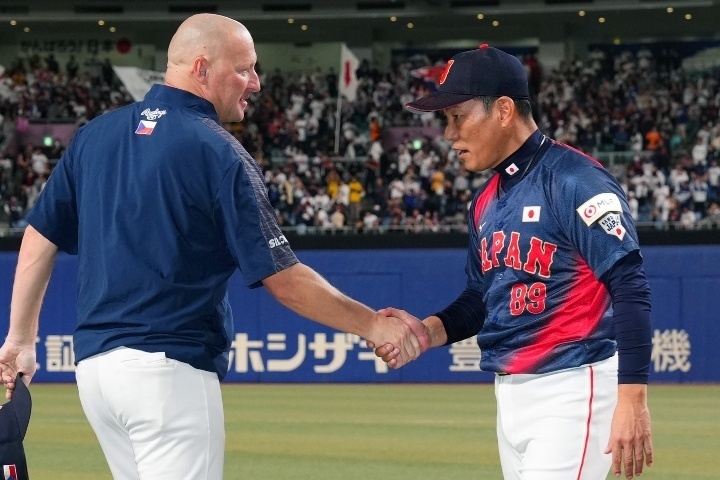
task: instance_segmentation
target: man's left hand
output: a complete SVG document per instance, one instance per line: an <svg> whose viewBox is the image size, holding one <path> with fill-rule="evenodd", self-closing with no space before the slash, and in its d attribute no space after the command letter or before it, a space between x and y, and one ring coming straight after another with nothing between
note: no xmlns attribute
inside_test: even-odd
<svg viewBox="0 0 720 480"><path fill-rule="evenodd" d="M629 480L642 473L644 464L650 467L653 462L653 454L650 413L647 404L647 385L637 384L620 384L618 388L618 402L613 417L609 442L604 453L612 453L612 471L615 477L620 477L624 464L625 477Z"/></svg>

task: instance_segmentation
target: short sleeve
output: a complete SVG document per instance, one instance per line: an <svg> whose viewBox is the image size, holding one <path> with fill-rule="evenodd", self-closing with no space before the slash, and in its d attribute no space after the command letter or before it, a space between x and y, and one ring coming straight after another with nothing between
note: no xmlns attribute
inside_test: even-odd
<svg viewBox="0 0 720 480"><path fill-rule="evenodd" d="M245 279L247 285L251 287L260 286L261 280L299 262L279 227L274 210L268 200L264 180L260 171L252 160L241 159L228 170L218 190L215 202L214 214L216 223L226 240L230 253Z"/></svg>
<svg viewBox="0 0 720 480"><path fill-rule="evenodd" d="M629 253L639 248L636 230L629 209L625 194L615 178L599 164L591 164L573 168L557 177L560 202L556 203L561 224L566 226L566 232L571 242L593 271L596 277L600 278L615 262Z"/></svg>
<svg viewBox="0 0 720 480"><path fill-rule="evenodd" d="M37 231L54 244L61 250L71 254L77 254L78 246L78 232L79 222L78 218L76 182L74 174L74 165L75 143L74 141L56 165L36 203L26 218L27 222L34 227Z"/></svg>

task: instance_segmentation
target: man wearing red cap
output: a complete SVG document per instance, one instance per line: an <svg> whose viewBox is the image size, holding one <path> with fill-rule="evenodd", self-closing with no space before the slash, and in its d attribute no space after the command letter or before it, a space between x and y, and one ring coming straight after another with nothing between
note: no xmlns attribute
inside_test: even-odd
<svg viewBox="0 0 720 480"><path fill-rule="evenodd" d="M647 405L647 385L651 347L650 322L650 290L642 266L637 237L625 196L619 184L596 160L542 135L532 117L526 74L519 59L484 44L478 49L457 54L449 63L437 91L406 105L414 112L443 111L447 120L445 135L469 171L493 169L495 173L476 194L468 217L470 240L466 270L468 286L451 305L422 321L429 335L419 335L422 351L475 336L482 351L481 369L496 372L495 385L498 413L497 432L503 476L508 480L605 480L610 467L618 477L624 467L626 479L632 478L653 462L650 416ZM390 308L383 311L412 324L420 321L405 311ZM375 350L391 366L396 366L389 345Z"/></svg>

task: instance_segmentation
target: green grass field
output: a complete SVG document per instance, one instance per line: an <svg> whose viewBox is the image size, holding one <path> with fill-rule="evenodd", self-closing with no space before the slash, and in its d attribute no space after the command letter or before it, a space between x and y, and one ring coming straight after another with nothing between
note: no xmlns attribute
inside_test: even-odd
<svg viewBox="0 0 720 480"><path fill-rule="evenodd" d="M224 479L283 480L365 480L369 478L387 478L421 480L501 479L495 436L495 409L492 385L250 385L228 384L223 386L227 435ZM720 385L708 386L652 386L650 402L653 420L656 463L641 477L650 480L685 480L720 479L717 461L720 456ZM74 385L53 385L33 384L32 389L34 403L33 414L25 445L32 480L98 480L111 478L97 441L82 412Z"/></svg>

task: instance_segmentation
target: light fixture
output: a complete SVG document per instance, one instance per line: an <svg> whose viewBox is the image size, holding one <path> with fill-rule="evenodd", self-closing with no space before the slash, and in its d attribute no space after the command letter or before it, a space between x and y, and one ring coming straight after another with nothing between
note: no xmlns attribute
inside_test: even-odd
<svg viewBox="0 0 720 480"><path fill-rule="evenodd" d="M105 25L105 21L103 20L99 20L98 23L98 25L102 26Z"/></svg>
<svg viewBox="0 0 720 480"><path fill-rule="evenodd" d="M667 13L673 13L674 9L673 7L669 7L666 9Z"/></svg>
<svg viewBox="0 0 720 480"><path fill-rule="evenodd" d="M308 30L308 26L304 24L301 27L302 30L304 31Z"/></svg>
<svg viewBox="0 0 720 480"><path fill-rule="evenodd" d="M585 16L586 12L583 10L582 10L578 12L578 15L582 17Z"/></svg>
<svg viewBox="0 0 720 480"><path fill-rule="evenodd" d="M24 27L24 32L30 32L30 28L28 27Z"/></svg>
<svg viewBox="0 0 720 480"><path fill-rule="evenodd" d="M485 18L484 14L480 13L478 14L477 15L477 19L480 20L484 19Z"/></svg>
<svg viewBox="0 0 720 480"><path fill-rule="evenodd" d="M11 20L10 23L12 26L16 26L17 25L17 21L15 20Z"/></svg>
<svg viewBox="0 0 720 480"><path fill-rule="evenodd" d="M293 19L295 18L290 18L287 20L289 24L293 24L295 20Z"/></svg>
<svg viewBox="0 0 720 480"><path fill-rule="evenodd" d="M691 20L692 19L692 15L688 13L688 14L685 15L685 19L687 20Z"/></svg>
<svg viewBox="0 0 720 480"><path fill-rule="evenodd" d="M109 28L109 31L113 33L116 32L116 27L113 26Z"/></svg>
<svg viewBox="0 0 720 480"><path fill-rule="evenodd" d="M498 27L500 23L499 21L495 20L492 23L492 24L494 27Z"/></svg>
<svg viewBox="0 0 720 480"><path fill-rule="evenodd" d="M598 19L599 23L605 23L606 19L603 17L601 17Z"/></svg>
<svg viewBox="0 0 720 480"><path fill-rule="evenodd" d="M391 22L395 22L397 21L397 17L395 16L391 16L390 19Z"/></svg>

